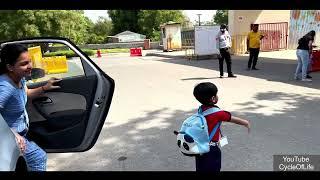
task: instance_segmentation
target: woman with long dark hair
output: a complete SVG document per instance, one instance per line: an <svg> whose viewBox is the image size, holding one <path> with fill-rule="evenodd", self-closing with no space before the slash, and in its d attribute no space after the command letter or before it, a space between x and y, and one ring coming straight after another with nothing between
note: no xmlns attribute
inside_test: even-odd
<svg viewBox="0 0 320 180"><path fill-rule="evenodd" d="M308 72L310 64L310 57L312 53L312 44L313 44L316 33L313 30L311 31L301 38L299 40L296 55L297 53L298 62L296 70L294 77L296 80L300 80L301 79L302 81L311 82L311 76L308 75Z"/></svg>
<svg viewBox="0 0 320 180"><path fill-rule="evenodd" d="M27 89L25 77L31 76L32 64L27 48L20 44L6 44L1 50L0 56L1 60L0 65L0 112L4 119L15 135L20 149L26 161L27 165L29 171L45 171L46 169L47 156L45 151L39 147L36 143L27 139L26 135L29 128L29 120L26 108L27 99L41 96L46 90L49 90L59 88L59 86L55 86L52 84L61 80L53 78L49 80L47 84L41 87L31 89Z"/></svg>

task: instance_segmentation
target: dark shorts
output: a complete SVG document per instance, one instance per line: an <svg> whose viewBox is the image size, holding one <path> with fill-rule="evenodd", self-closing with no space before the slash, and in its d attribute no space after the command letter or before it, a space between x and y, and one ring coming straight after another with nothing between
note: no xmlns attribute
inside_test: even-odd
<svg viewBox="0 0 320 180"><path fill-rule="evenodd" d="M217 146L210 146L210 152L207 153L196 157L196 171L199 172L219 172L221 168L221 151L219 147Z"/></svg>

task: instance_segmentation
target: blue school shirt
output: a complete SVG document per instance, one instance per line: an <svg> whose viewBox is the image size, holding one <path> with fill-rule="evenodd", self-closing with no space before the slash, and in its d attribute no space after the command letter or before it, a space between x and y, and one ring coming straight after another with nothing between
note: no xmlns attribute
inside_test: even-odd
<svg viewBox="0 0 320 180"><path fill-rule="evenodd" d="M7 123L9 127L13 129L17 132L21 132L27 128L29 124L29 120L28 115L26 110L27 96L25 89L26 83L25 79L21 80L22 87L20 88L16 87L11 79L5 74L1 75L0 76L0 112L2 116Z"/></svg>

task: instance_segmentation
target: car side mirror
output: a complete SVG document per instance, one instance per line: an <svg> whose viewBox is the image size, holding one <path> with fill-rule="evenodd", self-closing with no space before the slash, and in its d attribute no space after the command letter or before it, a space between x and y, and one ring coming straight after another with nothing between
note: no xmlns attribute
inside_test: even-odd
<svg viewBox="0 0 320 180"><path fill-rule="evenodd" d="M27 77L26 76L26 80L29 80L41 78L45 76L45 72L44 69L38 68L33 68L31 72L31 76Z"/></svg>

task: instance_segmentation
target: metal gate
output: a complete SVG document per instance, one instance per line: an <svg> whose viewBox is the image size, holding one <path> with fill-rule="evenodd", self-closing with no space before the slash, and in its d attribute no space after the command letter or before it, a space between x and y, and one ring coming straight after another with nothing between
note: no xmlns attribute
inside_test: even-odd
<svg viewBox="0 0 320 180"><path fill-rule="evenodd" d="M195 33L194 29L190 30L187 30L181 31L181 36L182 46L185 47L190 47L194 46L194 33Z"/></svg>
<svg viewBox="0 0 320 180"><path fill-rule="evenodd" d="M262 51L274 51L282 49L287 49L288 33L288 24L287 22L284 22L280 23L265 23L259 24L259 31L263 33L266 36L262 39L260 49Z"/></svg>

